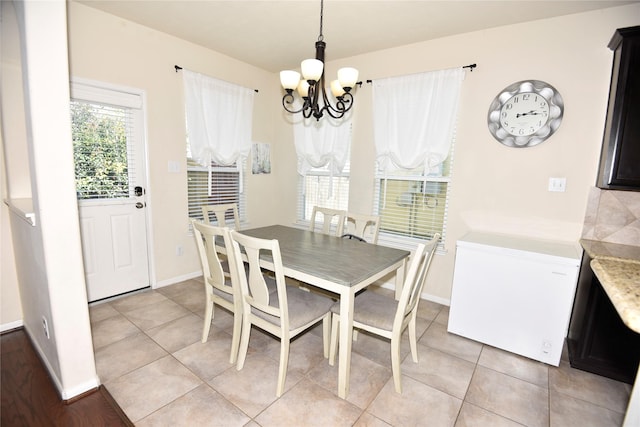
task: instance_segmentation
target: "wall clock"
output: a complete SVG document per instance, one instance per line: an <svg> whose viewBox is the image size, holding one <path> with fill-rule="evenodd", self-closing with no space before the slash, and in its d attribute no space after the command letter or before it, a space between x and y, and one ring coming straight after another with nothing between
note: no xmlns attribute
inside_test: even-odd
<svg viewBox="0 0 640 427"><path fill-rule="evenodd" d="M501 143L510 147L529 147L534 146L548 139L559 127L563 118L564 105L562 97L556 89L548 83L537 80L525 80L511 84L498 93L490 105L487 118L489 132Z"/></svg>

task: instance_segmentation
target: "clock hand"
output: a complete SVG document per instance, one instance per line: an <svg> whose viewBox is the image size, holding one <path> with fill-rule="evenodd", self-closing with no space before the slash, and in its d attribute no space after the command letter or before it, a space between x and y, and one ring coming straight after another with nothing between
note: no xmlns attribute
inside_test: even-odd
<svg viewBox="0 0 640 427"><path fill-rule="evenodd" d="M542 114L539 112L534 111L536 110L531 110L531 111L523 113L518 113L516 114L516 118L517 118L528 115L535 115Z"/></svg>

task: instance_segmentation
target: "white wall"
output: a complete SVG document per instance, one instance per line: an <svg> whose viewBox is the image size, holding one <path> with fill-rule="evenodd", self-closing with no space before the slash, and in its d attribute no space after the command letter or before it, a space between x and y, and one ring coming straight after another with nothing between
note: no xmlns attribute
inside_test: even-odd
<svg viewBox="0 0 640 427"><path fill-rule="evenodd" d="M22 65L18 25L13 4L9 2L3 2L0 6L0 15L2 19L2 25L0 29L0 47L2 72L0 72L1 104L0 140L2 145L0 156L0 177L1 199L5 200L10 197L19 198L31 197L26 135L22 89ZM22 326L22 311L16 273L8 206L2 202L0 209L0 331ZM9 174L6 166L10 166L14 178L10 186L8 180ZM10 145L5 144L5 140L17 141ZM13 192L9 195L9 186Z"/></svg>
<svg viewBox="0 0 640 427"><path fill-rule="evenodd" d="M63 399L68 399L94 388L99 384L95 369L86 295L75 190L69 107L69 96L67 54L66 6L63 0L45 2L25 1L15 2L17 28L20 38L24 106L22 113L25 122L28 164L22 166L28 171L36 223L31 225L11 212L11 231L25 327L36 349L40 354ZM3 140L7 153L14 152L13 148L26 143L23 139L10 137ZM8 192L12 196L13 182L22 183L18 174L9 169ZM49 337L44 333L43 320L48 323ZM3 11L9 11L12 5L3 3ZM15 108L23 106L17 101Z"/></svg>
<svg viewBox="0 0 640 427"><path fill-rule="evenodd" d="M640 3L627 6L507 26L419 43L327 63L327 72L332 76L340 66L358 67L362 80L410 74L477 63L478 67L467 74L462 89L453 168L453 180L446 241L447 254L434 257L424 296L447 304L450 297L456 241L471 229L574 242L579 241L589 189L595 184L604 124L613 54L607 46L616 28L640 25ZM540 145L528 148L509 148L498 143L487 130L486 119L488 108L496 94L511 83L527 79L543 80L554 86L562 95L565 105L564 119L557 133ZM356 90L350 205L353 211L369 212L372 208L373 170L374 154L371 115L371 86L366 83ZM290 179L283 179L286 201L281 214L290 217L294 211L296 188L293 184L293 171L287 171ZM567 177L567 191L563 193L547 192L549 177ZM291 141L289 126L283 120L278 135ZM295 152L289 151L283 162L295 165ZM331 45L327 45L327 58L331 55Z"/></svg>

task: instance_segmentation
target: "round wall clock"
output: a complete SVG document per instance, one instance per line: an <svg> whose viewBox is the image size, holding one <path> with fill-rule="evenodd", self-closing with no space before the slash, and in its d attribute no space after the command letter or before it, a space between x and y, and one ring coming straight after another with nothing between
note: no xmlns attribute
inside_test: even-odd
<svg viewBox="0 0 640 427"><path fill-rule="evenodd" d="M487 118L489 131L502 144L512 147L529 147L534 146L546 140L559 128L563 117L564 105L562 97L554 87L545 82L537 80L524 80L512 84L499 92L490 105Z"/></svg>

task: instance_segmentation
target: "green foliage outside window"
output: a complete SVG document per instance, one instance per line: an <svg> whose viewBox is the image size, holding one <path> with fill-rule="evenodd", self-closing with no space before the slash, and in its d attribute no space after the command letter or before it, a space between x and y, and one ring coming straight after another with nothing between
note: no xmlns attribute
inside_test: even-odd
<svg viewBox="0 0 640 427"><path fill-rule="evenodd" d="M129 194L129 175L127 159L127 109L95 104L84 103L73 101L71 105L72 134L74 149L75 170L77 195L79 199L114 198L126 198Z"/></svg>

